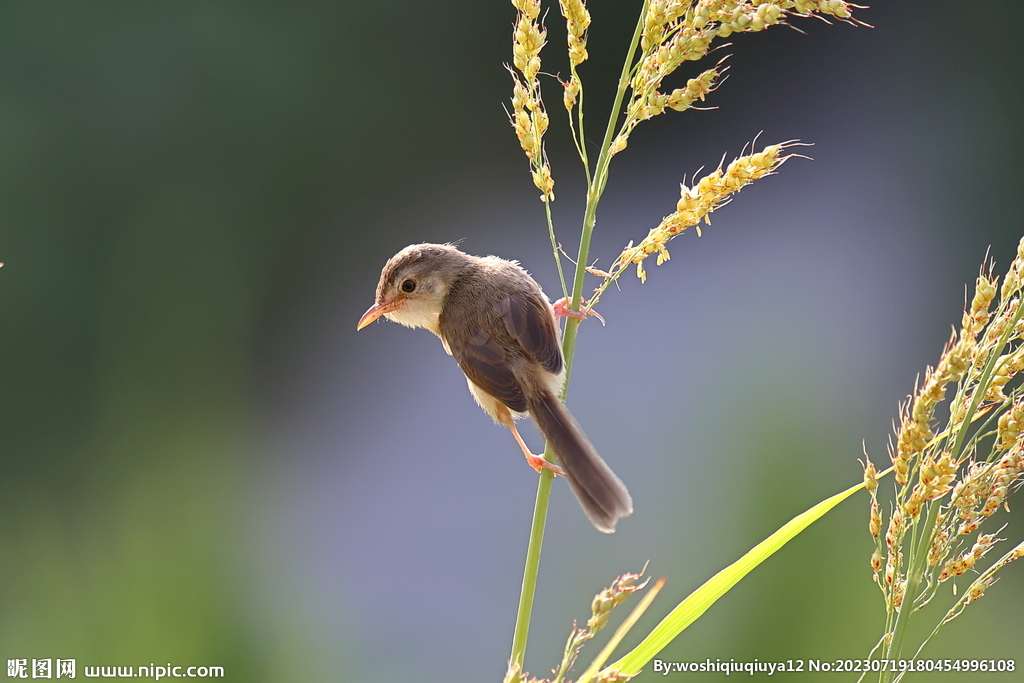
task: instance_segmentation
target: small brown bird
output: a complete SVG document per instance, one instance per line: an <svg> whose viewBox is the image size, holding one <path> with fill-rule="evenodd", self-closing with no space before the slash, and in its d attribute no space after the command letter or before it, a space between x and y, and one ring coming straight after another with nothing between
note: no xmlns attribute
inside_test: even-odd
<svg viewBox="0 0 1024 683"><path fill-rule="evenodd" d="M564 366L555 311L539 285L517 263L493 256L479 257L468 255L450 245L414 244L400 251L385 264L376 291L376 301L357 322L359 330L382 316L411 328L425 328L436 334L464 372L475 400L495 421L508 427L534 470L548 469L564 475L595 528L607 533L614 532L617 520L632 513L632 501L626 488L597 453L573 417L558 398L564 382ZM529 414L557 454L560 468L531 453L517 431L514 420Z"/></svg>

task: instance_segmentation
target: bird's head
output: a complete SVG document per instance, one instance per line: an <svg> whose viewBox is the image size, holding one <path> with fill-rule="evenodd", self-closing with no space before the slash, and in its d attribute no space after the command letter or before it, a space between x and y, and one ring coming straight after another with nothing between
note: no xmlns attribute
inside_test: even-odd
<svg viewBox="0 0 1024 683"><path fill-rule="evenodd" d="M445 297L452 283L457 279L470 263L472 258L450 245L432 244L416 244L405 248L392 257L383 268L376 292L375 304L368 309L359 320L357 329L361 329L383 316L392 321L414 328L424 327L439 335L439 318Z"/></svg>

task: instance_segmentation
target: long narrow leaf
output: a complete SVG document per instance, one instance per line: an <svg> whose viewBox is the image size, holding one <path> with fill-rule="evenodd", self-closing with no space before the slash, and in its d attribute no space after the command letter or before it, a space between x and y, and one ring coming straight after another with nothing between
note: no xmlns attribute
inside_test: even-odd
<svg viewBox="0 0 1024 683"><path fill-rule="evenodd" d="M665 647L714 603L753 569L839 503L863 487L863 482L821 502L794 518L731 565L722 570L686 598L635 648L608 668L629 675L635 675Z"/></svg>

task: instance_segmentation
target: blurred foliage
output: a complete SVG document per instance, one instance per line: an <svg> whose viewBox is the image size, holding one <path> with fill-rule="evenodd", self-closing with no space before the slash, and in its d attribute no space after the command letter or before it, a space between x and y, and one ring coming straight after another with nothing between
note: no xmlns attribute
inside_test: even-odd
<svg viewBox="0 0 1024 683"><path fill-rule="evenodd" d="M470 618L449 590L413 584L416 572L449 564L427 552L466 545L464 538L410 538L405 562L361 564L365 584L338 588L345 597L371 594L383 626L369 625L365 612L315 613L293 597L319 547L362 559L323 518L313 518L300 542L282 543L291 531L265 527L267 499L303 500L308 490L267 490L265 436L282 411L307 410L310 423L335 419L314 391L279 379L305 360L293 340L307 333L331 347L346 388L364 386L351 368L374 359L348 355L356 342L335 332L334 318L353 328L385 258L409 241L464 238L450 228L454 205L465 204L483 250L534 240L546 249L540 210L503 111L512 9L507 3L10 3L0 6L0 283L0 658L71 657L90 664L182 663L224 666L234 681L370 679L390 670L448 680L453 659L472 681L503 670L511 611ZM672 191L680 176L767 126L819 143L816 166L793 177L808 183L842 153L824 135L849 124L788 110L791 92L772 87L773 67L798 71L800 83L826 81L842 105L827 111L880 116L876 134L906 186L891 186L892 197L857 196L880 252L892 248L887 220L913 191L947 223L920 214L900 225L939 266L941 314L925 312L893 352L904 365L879 373L902 393L938 351L986 245L1014 244L1020 236L1011 189L1018 186L1017 74L987 67L1016 64L1020 42L990 38L975 56L945 49L964 29L952 2L925 15L901 8L864 15L875 31L817 30L737 46L731 81L717 92L722 110L666 139L659 121L632 143L619 170L628 204L610 206L599 231L621 220L658 221L635 201L655 181ZM760 327L758 344L732 334L716 343L729 358L682 357L694 367L731 368L723 393L698 397L729 420L703 434L676 434L668 421L658 449L631 473L648 506L682 520L657 537L616 539L630 554L615 571L633 570L655 552L670 580L660 602L685 594L794 514L842 486L835 462L854 459L860 437L882 442L869 416L895 415L899 392L841 423L831 422L815 390L833 377L775 375L768 361L788 358L785 335ZM881 598L871 594L866 503L848 502L741 584L664 658L864 656L882 623ZM556 538L546 555L530 660L555 661L572 616L585 613L591 573L598 588L614 574L579 566L583 539ZM1012 571L932 646L956 657L1009 656L1018 639L1021 572ZM516 596L519 545L487 528L470 550L490 569L472 596ZM947 108L950 86L969 80L983 101L970 110L993 125L975 126ZM862 40L872 81L848 79L829 53ZM493 634L499 645L417 649L417 640ZM594 31L588 69L618 69L600 56L621 53L612 35ZM595 25L631 24L632 7L594 5ZM336 460L354 466L370 459L362 441L337 446ZM878 92L873 79L894 63L911 70ZM692 153L667 172L644 153ZM272 464L302 470L313 457L288 451ZM345 522L371 529L385 514L375 509ZM387 547L404 544L403 527L388 517ZM904 318L879 324L885 329L912 322L902 299L892 305ZM347 405L376 405L374 394L352 390ZM921 108L889 111L907 89ZM682 360L645 383L678 380ZM573 380L581 398L589 395L585 363ZM610 95L594 88L587 101L602 108ZM877 295L880 302L916 295L912 290ZM430 629L414 619L411 606L428 613ZM737 414L765 421L736 429ZM871 178L875 165L842 172ZM948 135L918 140L934 124ZM400 522L419 531L417 511ZM266 558L289 557L287 572ZM564 589L573 576L582 593Z"/></svg>

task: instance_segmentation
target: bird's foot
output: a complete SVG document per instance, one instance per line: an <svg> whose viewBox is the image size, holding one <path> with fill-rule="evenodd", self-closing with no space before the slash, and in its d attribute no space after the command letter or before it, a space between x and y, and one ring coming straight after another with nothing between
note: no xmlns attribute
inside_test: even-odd
<svg viewBox="0 0 1024 683"><path fill-rule="evenodd" d="M589 316L593 316L600 320L603 326L606 323L603 317L595 311L591 310L583 312L570 309L567 301L564 297L553 303L553 309L556 315L562 317L572 317L580 320L584 320Z"/></svg>
<svg viewBox="0 0 1024 683"><path fill-rule="evenodd" d="M559 466L552 463L540 456L530 454L526 456L528 464L539 474L545 469L550 470L554 476L565 476L564 471Z"/></svg>

